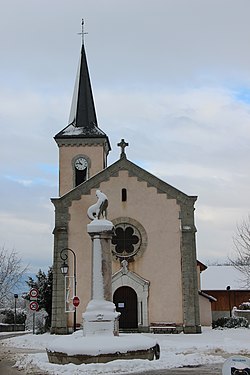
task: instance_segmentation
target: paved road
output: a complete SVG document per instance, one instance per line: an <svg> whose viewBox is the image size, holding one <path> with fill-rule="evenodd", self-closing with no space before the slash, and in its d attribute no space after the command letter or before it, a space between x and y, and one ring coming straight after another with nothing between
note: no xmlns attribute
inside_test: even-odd
<svg viewBox="0 0 250 375"><path fill-rule="evenodd" d="M10 337L13 337L13 334L9 335L0 335L0 375L25 375L29 374L36 375L47 375L47 373L43 372L36 368L32 368L29 370L17 370L19 369L12 367L16 364L15 355L18 353L29 353L33 350L20 349L9 347L4 346L2 342L1 341ZM20 334L19 333L15 336L19 336ZM34 351L32 352L36 352L38 351Z"/></svg>
<svg viewBox="0 0 250 375"><path fill-rule="evenodd" d="M18 332L14 333L9 333L9 334L7 333L3 335L4 334L0 334L0 340L2 340L14 337L19 336L25 335L31 333L29 332Z"/></svg>
<svg viewBox="0 0 250 375"><path fill-rule="evenodd" d="M138 373L128 374L123 374L126 375L221 375L222 373L222 365L224 364L213 364L215 365L204 366L192 367L194 368L188 367L178 368L162 370L148 371Z"/></svg>
<svg viewBox="0 0 250 375"><path fill-rule="evenodd" d="M22 372L18 370L17 369L12 367L15 363L15 361L9 359L9 357L5 357L0 359L0 374L3 375L18 375L25 374L25 372Z"/></svg>

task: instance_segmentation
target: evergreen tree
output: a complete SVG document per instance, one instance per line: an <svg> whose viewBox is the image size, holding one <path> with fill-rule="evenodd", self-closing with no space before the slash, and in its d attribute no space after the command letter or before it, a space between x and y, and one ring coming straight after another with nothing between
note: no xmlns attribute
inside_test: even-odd
<svg viewBox="0 0 250 375"><path fill-rule="evenodd" d="M46 324L49 328L51 324L52 304L52 290L53 276L52 267L49 267L47 275L40 269L36 275L36 280L34 280L31 276L26 282L30 288L36 288L38 291L38 297L37 301L39 305L39 310L43 308L47 312L48 316Z"/></svg>

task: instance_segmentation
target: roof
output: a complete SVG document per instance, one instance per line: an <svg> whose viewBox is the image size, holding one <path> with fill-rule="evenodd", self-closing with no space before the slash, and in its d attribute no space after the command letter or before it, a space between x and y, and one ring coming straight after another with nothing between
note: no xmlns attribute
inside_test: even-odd
<svg viewBox="0 0 250 375"><path fill-rule="evenodd" d="M203 296L204 298L208 299L212 302L216 302L218 300L216 298L202 291L199 291L199 295Z"/></svg>
<svg viewBox="0 0 250 375"><path fill-rule="evenodd" d="M88 68L87 60L85 50L83 44L81 52L81 56L76 78L70 114L69 121L68 125L55 136L55 140L59 139L70 138L106 138L110 149L110 145L107 136L98 126L93 96L92 91L90 78Z"/></svg>
<svg viewBox="0 0 250 375"><path fill-rule="evenodd" d="M202 272L206 270L207 268L207 266L198 260L197 261L197 266L201 267L200 268L200 272Z"/></svg>
<svg viewBox="0 0 250 375"><path fill-rule="evenodd" d="M207 270L201 274L201 290L226 290L227 286L230 286L231 290L246 289L244 286L243 277L242 273L234 268L233 266L208 266Z"/></svg>

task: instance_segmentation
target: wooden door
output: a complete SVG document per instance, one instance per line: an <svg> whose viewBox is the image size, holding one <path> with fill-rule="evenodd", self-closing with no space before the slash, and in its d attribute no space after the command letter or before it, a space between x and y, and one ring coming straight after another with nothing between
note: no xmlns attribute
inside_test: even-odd
<svg viewBox="0 0 250 375"><path fill-rule="evenodd" d="M133 328L133 329L138 328L137 302L137 294L132 288L125 286L119 288L115 291L113 300L115 305L116 305L116 310L121 313L121 315L119 319L119 327L122 328L128 329Z"/></svg>

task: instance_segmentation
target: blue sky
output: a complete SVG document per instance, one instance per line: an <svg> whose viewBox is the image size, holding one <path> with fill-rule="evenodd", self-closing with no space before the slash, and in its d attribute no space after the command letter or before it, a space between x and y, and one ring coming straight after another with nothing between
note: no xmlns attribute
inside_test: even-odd
<svg viewBox="0 0 250 375"><path fill-rule="evenodd" d="M108 0L101 2L97 0L76 0L72 3L65 0L46 0L42 2L11 0L7 3L0 0L1 7L0 38L2 52L0 62L0 113L2 142L0 164L1 197L0 216L0 242L10 249L15 248L34 273L40 268L46 270L52 261L54 213L50 198L58 196L58 152L53 136L67 125L80 50L81 17L85 18L85 42L99 125L110 137L112 149L109 159L110 164L120 156L116 143L123 137L130 145L127 149L128 158L189 195L199 195L196 207L197 243L198 258L203 262L226 259L233 251L232 237L236 226L249 213L250 201L249 189L250 99L250 26L249 22L250 4L249 0L147 0Z"/></svg>

